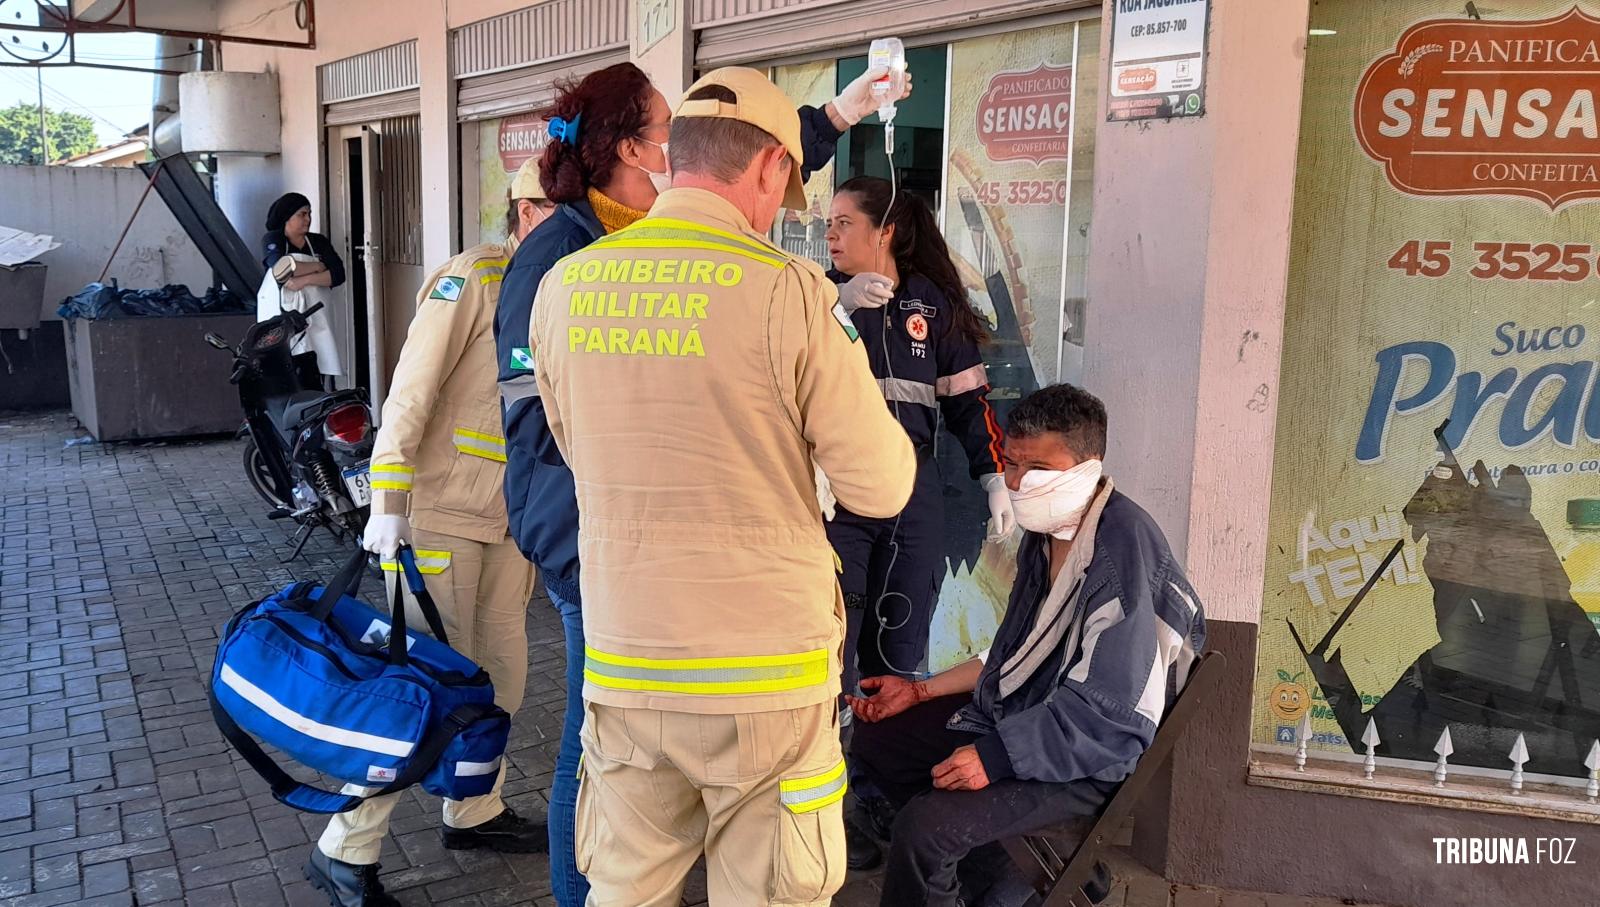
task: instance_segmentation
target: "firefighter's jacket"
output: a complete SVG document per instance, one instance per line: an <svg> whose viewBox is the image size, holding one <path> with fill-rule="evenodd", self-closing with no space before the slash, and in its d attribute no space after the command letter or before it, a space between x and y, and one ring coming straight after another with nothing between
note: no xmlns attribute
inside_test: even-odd
<svg viewBox="0 0 1600 907"><path fill-rule="evenodd" d="M813 461L830 477L839 502L854 512L888 518L903 509L917 471L912 445L884 403L854 326L837 303L837 290L816 265L774 247L725 199L702 189L681 188L662 193L647 217L557 262L540 284L529 326L536 379L552 434L575 477L586 645L585 699L607 705L724 714L797 708L828 701L838 693L845 612L815 492Z"/></svg>
<svg viewBox="0 0 1600 907"><path fill-rule="evenodd" d="M417 308L382 411L383 419L372 457L373 513L407 515L415 528L493 544L507 537L507 517L502 488L506 457L498 392L493 325L504 268L517 243L510 238L504 243L485 243L462 252L427 277L418 296Z"/></svg>

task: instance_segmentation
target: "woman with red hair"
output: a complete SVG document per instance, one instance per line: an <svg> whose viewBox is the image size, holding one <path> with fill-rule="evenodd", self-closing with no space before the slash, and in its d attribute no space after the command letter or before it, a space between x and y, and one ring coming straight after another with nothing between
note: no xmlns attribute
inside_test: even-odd
<svg viewBox="0 0 1600 907"><path fill-rule="evenodd" d="M578 515L573 479L550 434L536 386L527 334L535 293L541 279L557 260L641 219L670 182L668 140L671 111L664 97L634 63L619 63L564 86L549 113L550 142L540 163L541 184L558 209L519 246L503 281L495 322L507 453L506 495L510 529L523 553L538 566L551 601L561 614L566 638L567 707L550 798L549 821L552 890L560 907L579 907L587 896L587 885L576 868L573 850L585 654L579 594ZM799 107L804 151L802 178L829 162L841 134L878 107L870 86L886 69L866 71L824 108Z"/></svg>

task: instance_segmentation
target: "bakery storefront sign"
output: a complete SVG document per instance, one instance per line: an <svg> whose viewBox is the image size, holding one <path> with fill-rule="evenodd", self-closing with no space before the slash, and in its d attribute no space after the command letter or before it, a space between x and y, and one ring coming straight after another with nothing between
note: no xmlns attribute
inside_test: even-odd
<svg viewBox="0 0 1600 907"><path fill-rule="evenodd" d="M1512 195L1536 200L1552 209L1600 196L1600 126L1596 95L1600 90L1600 19L1575 6L1562 15L1535 21L1432 20L1416 24L1402 34L1393 49L1370 64L1358 86L1355 104L1355 128L1364 153L1384 165L1388 180L1397 190L1416 195Z"/></svg>
<svg viewBox="0 0 1600 907"><path fill-rule="evenodd" d="M1027 72L999 72L989 80L988 88L977 105L977 135L991 161L1029 160L1036 164L1067 159L1072 113L1073 67L1043 64Z"/></svg>
<svg viewBox="0 0 1600 907"><path fill-rule="evenodd" d="M503 170L508 173L515 173L524 162L541 154L548 141L548 124L544 118L535 114L523 114L502 119L498 128L497 145Z"/></svg>

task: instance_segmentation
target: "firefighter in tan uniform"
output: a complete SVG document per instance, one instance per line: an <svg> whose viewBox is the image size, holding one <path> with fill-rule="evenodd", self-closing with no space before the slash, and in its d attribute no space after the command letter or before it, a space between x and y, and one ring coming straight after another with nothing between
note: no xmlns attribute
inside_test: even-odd
<svg viewBox="0 0 1600 907"><path fill-rule="evenodd" d="M676 113L669 142L673 182L644 219L557 263L541 282L530 323L536 378L554 437L576 478L586 642L584 752L576 831L576 860L592 886L590 907L677 905L686 872L704 851L713 907L828 903L846 874L841 804L846 784L836 720L844 607L815 492L813 464L828 474L838 500L853 511L888 517L906 505L915 473L913 446L887 409L833 285L814 263L795 258L765 240L780 204L802 209L800 125L792 101L754 69L717 69L692 86Z"/></svg>
<svg viewBox="0 0 1600 907"><path fill-rule="evenodd" d="M362 545L380 556L385 572L398 570L394 557L400 543L411 543L426 586L439 609L451 646L483 667L495 685L495 703L514 716L523 699L527 672L526 612L536 572L509 537L502 487L505 458L498 393L493 324L503 270L516 245L551 209L538 183L536 166L524 165L511 185L507 241L479 245L457 255L426 278L387 399L371 463L374 500ZM307 866L307 875L340 907L396 904L375 877L380 846L399 794L373 799L349 812L333 815ZM443 803L444 845L452 850L485 847L508 852L530 852L547 848L546 827L519 817L503 803L499 790L506 772L502 762L494 790L485 796Z"/></svg>

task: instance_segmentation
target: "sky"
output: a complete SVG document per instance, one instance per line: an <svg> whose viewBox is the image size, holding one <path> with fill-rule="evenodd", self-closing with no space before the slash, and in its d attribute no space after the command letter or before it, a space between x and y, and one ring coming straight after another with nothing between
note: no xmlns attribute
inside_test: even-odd
<svg viewBox="0 0 1600 907"><path fill-rule="evenodd" d="M0 66L0 109L22 102L31 105L39 103L35 72L42 72L46 107L91 116L102 145L113 142L149 121L153 77L145 74L80 66L45 68ZM146 34L81 35L77 40L77 58L130 66L151 66L157 38ZM43 39L39 34L0 31L0 42L11 46L13 35L34 43ZM16 62L12 56L0 52L0 62Z"/></svg>

